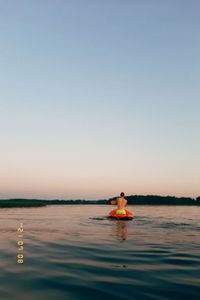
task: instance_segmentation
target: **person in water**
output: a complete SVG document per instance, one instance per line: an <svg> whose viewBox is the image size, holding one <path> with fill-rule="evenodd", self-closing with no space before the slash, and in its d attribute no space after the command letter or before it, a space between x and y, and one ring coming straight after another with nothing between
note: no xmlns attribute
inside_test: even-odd
<svg viewBox="0 0 200 300"><path fill-rule="evenodd" d="M127 200L123 197L126 195L122 192L120 193L120 197L118 197L110 203L115 204L117 205L117 209L116 214L126 214L125 208L127 204Z"/></svg>

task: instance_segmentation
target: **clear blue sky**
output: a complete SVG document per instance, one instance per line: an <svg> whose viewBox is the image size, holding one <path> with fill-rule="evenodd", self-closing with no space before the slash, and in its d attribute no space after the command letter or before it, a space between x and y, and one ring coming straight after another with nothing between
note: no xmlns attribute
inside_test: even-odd
<svg viewBox="0 0 200 300"><path fill-rule="evenodd" d="M200 91L199 87L200 69L200 2L192 0L116 0L16 1L0 1L0 126L1 136L0 165L0 198L18 197L90 199L108 198L123 191L127 194L153 194L197 197L200 193L200 116Z"/></svg>

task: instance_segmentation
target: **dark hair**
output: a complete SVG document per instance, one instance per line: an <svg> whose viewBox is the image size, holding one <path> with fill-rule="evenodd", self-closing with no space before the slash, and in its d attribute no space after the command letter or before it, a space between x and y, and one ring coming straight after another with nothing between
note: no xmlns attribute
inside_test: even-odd
<svg viewBox="0 0 200 300"><path fill-rule="evenodd" d="M125 195L124 192L121 192L120 195L122 197L126 196Z"/></svg>

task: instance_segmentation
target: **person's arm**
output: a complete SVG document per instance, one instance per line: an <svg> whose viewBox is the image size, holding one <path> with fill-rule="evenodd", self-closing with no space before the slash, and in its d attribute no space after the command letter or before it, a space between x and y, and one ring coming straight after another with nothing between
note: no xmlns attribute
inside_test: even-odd
<svg viewBox="0 0 200 300"><path fill-rule="evenodd" d="M117 205L117 199L113 199L115 200L111 200L111 205Z"/></svg>
<svg viewBox="0 0 200 300"><path fill-rule="evenodd" d="M118 204L117 201L118 203L118 198L111 200L110 204L111 203L113 205L117 205Z"/></svg>

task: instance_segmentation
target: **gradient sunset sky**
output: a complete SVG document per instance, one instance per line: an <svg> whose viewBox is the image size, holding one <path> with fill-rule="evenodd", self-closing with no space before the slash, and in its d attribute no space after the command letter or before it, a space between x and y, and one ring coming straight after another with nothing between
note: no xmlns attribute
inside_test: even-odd
<svg viewBox="0 0 200 300"><path fill-rule="evenodd" d="M112 197L123 191L127 194L152 194L196 197L200 195L200 90L199 86L200 70L200 1L186 0L71 0L62 1L44 0L14 1L0 1L0 127L1 133L0 156L0 198L20 197L54 199L100 199Z"/></svg>

